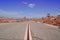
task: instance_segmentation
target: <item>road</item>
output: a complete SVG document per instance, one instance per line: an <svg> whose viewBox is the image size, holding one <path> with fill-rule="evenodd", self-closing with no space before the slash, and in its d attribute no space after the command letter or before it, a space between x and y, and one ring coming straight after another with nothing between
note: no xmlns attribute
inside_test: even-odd
<svg viewBox="0 0 60 40"><path fill-rule="evenodd" d="M33 40L60 40L60 29L55 28L45 25L42 23L30 22L22 22L20 23L12 23L0 25L0 40L24 40L25 33L27 25L28 24L29 24L32 35Z"/></svg>
<svg viewBox="0 0 60 40"><path fill-rule="evenodd" d="M20 23L11 23L0 25L0 40L23 40L24 38L26 28L27 24L27 22L22 22Z"/></svg>
<svg viewBox="0 0 60 40"><path fill-rule="evenodd" d="M34 40L36 39L37 40L60 40L60 29L55 28L45 25L42 23L37 23L33 22L31 23L30 24L31 30L33 37Z"/></svg>

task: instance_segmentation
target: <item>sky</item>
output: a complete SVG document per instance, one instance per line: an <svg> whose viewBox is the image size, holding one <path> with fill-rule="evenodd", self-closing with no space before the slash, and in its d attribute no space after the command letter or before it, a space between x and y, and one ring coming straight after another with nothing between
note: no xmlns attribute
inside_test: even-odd
<svg viewBox="0 0 60 40"><path fill-rule="evenodd" d="M40 18L45 16L49 13L54 16L58 15L59 13L60 15L60 0L0 0L0 16L10 17L15 18L20 18L25 17L30 18L35 17L33 18L37 17L35 18Z"/></svg>

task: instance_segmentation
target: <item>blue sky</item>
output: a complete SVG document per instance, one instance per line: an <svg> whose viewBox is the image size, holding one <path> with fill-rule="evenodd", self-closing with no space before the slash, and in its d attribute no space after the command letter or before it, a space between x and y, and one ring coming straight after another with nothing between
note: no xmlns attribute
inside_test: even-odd
<svg viewBox="0 0 60 40"><path fill-rule="evenodd" d="M39 18L47 15L47 13L49 13L54 16L58 14L60 14L60 0L0 0L0 16L12 17L17 18L25 17L25 16L29 18L34 17L35 17Z"/></svg>

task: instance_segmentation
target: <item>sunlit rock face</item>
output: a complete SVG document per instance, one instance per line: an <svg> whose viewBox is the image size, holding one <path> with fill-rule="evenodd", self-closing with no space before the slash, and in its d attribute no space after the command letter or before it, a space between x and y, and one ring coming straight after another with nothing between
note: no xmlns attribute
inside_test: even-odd
<svg viewBox="0 0 60 40"><path fill-rule="evenodd" d="M44 16L43 23L45 23L50 24L58 26L60 26L60 15L55 16L51 16L49 13L45 18Z"/></svg>

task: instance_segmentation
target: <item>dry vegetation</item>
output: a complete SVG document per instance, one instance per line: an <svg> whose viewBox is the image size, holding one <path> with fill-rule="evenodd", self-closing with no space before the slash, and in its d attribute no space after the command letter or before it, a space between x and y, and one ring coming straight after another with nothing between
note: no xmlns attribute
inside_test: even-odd
<svg viewBox="0 0 60 40"><path fill-rule="evenodd" d="M50 24L53 25L60 26L60 15L52 16L48 13L46 17L38 18L30 18L30 19L25 17L23 18L14 18L16 19L12 18L0 17L0 23L8 23L15 22L19 22L30 21L31 20L37 22L38 21L44 23Z"/></svg>
<svg viewBox="0 0 60 40"><path fill-rule="evenodd" d="M49 13L46 17L42 18L42 22L45 23L54 25L59 26L60 26L60 15L53 16L52 17Z"/></svg>

